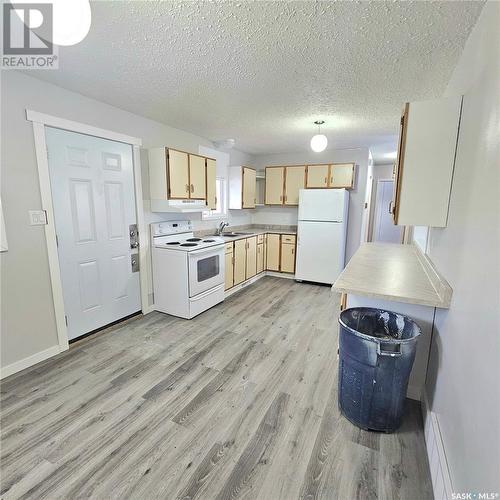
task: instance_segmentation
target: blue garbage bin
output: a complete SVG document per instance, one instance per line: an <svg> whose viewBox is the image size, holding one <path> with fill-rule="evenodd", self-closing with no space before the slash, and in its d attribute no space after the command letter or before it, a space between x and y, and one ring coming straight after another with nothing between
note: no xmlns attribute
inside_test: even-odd
<svg viewBox="0 0 500 500"><path fill-rule="evenodd" d="M400 425L403 412L409 376L414 362L418 337L421 333L419 326L409 317L389 311L373 308L349 308L341 312L339 319L339 359L338 400L341 413L350 421L362 429L389 432L395 431Z"/></svg>

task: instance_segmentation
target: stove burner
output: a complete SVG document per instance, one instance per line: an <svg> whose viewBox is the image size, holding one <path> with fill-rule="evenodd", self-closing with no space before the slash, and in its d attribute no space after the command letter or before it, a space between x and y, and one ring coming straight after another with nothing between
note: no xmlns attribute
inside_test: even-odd
<svg viewBox="0 0 500 500"><path fill-rule="evenodd" d="M211 239L210 239L203 240L204 243L208 243L215 242L215 240Z"/></svg>
<svg viewBox="0 0 500 500"><path fill-rule="evenodd" d="M184 243L179 246L186 247L192 247L197 246L197 243Z"/></svg>
<svg viewBox="0 0 500 500"><path fill-rule="evenodd" d="M175 242L171 242L165 243L168 245L178 245L181 243L176 241Z"/></svg>
<svg viewBox="0 0 500 500"><path fill-rule="evenodd" d="M190 238L185 241L192 242L196 242L201 241L201 238Z"/></svg>

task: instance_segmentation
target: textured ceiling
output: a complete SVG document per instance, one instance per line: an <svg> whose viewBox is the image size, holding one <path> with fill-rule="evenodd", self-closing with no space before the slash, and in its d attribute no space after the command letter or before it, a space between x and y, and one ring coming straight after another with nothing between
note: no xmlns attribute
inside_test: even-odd
<svg viewBox="0 0 500 500"><path fill-rule="evenodd" d="M467 38L483 6L481 2L325 2L245 1L92 2L92 27L86 39L76 46L59 48L59 71L29 71L34 76L130 111L215 140L236 138L236 148L255 154L305 150L314 129L312 122L320 118L326 121L324 130L329 139L329 147L377 146L382 153L393 148L403 101L431 98L441 95Z"/></svg>

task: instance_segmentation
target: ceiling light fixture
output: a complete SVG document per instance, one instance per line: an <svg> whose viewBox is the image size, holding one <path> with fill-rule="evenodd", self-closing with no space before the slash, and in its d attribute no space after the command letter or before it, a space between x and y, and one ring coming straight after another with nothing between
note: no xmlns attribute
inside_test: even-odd
<svg viewBox="0 0 500 500"><path fill-rule="evenodd" d="M310 143L311 149L315 152L321 152L325 150L328 144L328 139L323 133L322 135L320 127L325 123L323 120L318 120L313 123L318 126L318 134L314 135L311 139Z"/></svg>

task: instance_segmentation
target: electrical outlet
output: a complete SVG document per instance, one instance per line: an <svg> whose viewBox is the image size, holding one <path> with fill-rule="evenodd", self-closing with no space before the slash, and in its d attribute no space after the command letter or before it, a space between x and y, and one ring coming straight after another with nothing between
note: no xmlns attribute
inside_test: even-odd
<svg viewBox="0 0 500 500"><path fill-rule="evenodd" d="M44 210L29 210L30 225L45 225L47 224L47 220L46 213Z"/></svg>

